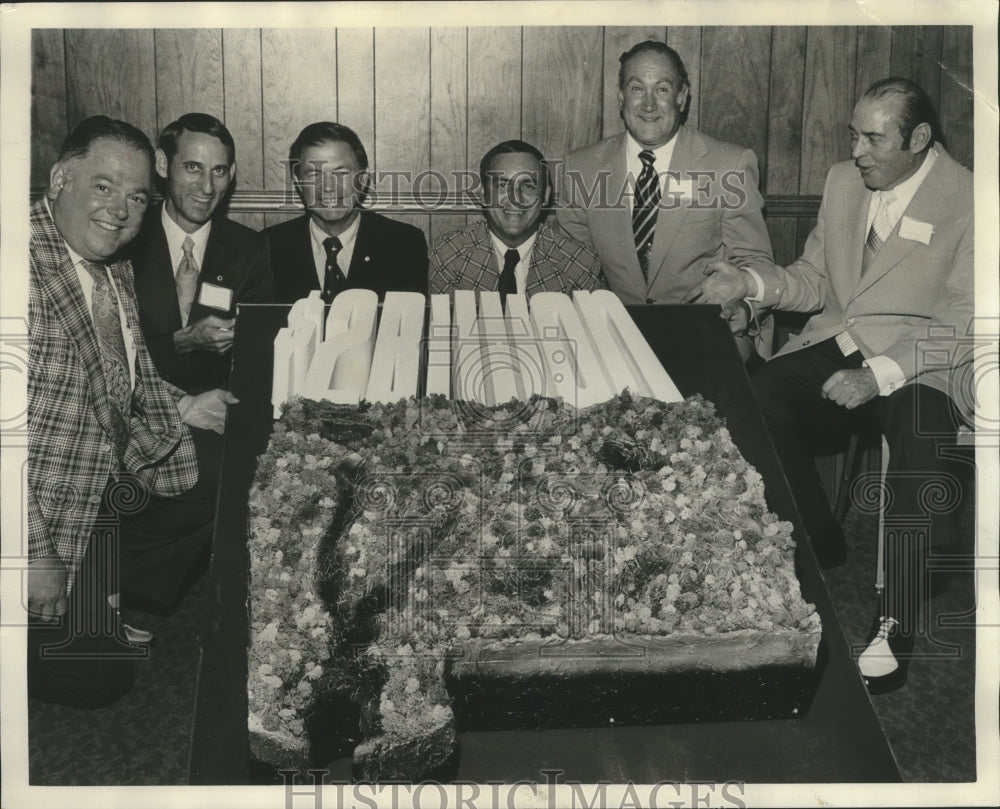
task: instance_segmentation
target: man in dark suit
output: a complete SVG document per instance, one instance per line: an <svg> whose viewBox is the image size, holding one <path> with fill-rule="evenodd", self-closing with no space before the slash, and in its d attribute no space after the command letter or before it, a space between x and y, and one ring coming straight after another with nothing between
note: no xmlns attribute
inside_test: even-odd
<svg viewBox="0 0 1000 809"><path fill-rule="evenodd" d="M821 561L828 566L842 562L847 550L807 449L810 434L836 435L865 425L879 430L889 445L885 506L885 586L859 666L870 692L881 693L903 685L927 589L924 560L930 541L950 541L957 533L957 501L962 469L948 454L962 420L971 421L975 401L969 333L973 315L974 199L972 174L953 160L941 145L936 113L925 91L908 79L890 78L875 83L858 102L849 128L853 160L834 165L828 174L817 225L806 242L802 256L789 267L757 266L748 271L720 262L707 270L703 297L718 303L749 296L765 308L813 313L806 326L751 378L755 395L778 450L807 531Z"/></svg>
<svg viewBox="0 0 1000 809"><path fill-rule="evenodd" d="M292 177L307 214L265 229L275 280L275 302L287 304L308 296L311 290L320 289L328 302L343 289L358 288L374 290L381 300L389 290L427 293L428 264L426 238L418 228L361 209L369 184L367 153L356 133L339 123L319 122L305 127L291 146L289 156Z"/></svg>
<svg viewBox="0 0 1000 809"><path fill-rule="evenodd" d="M758 189L758 164L752 150L715 139L682 124L691 93L686 70L678 54L662 42L642 41L620 57L618 100L626 131L568 154L565 165L565 187L558 220L570 236L596 249L609 287L626 303L682 303L703 278L702 270L711 260L725 258L741 265L772 261L772 250L762 214L763 201ZM768 322L756 343L758 352L768 357L773 328ZM750 356L752 341L745 337L737 342L744 359Z"/></svg>
<svg viewBox="0 0 1000 809"><path fill-rule="evenodd" d="M81 707L96 707L110 703L129 690L134 676L125 633L109 600L121 585L169 605L193 560L210 537L218 472L215 453L205 453L189 426L204 434L223 431L227 404L237 400L218 388L193 397L161 381L151 360L140 329L130 264L121 258L121 250L136 234L149 200L153 149L145 135L129 124L98 115L82 122L68 137L51 172L47 197L33 204L30 210L27 516L28 578L28 686L31 697Z"/></svg>
<svg viewBox="0 0 1000 809"><path fill-rule="evenodd" d="M543 291L570 293L575 290L605 289L597 256L592 250L543 222L551 203L551 187L546 163L539 149L523 141L512 140L497 144L486 153L480 162L480 177L483 189L483 219L444 236L431 254L430 289L431 293L449 293L457 289L499 291L502 296L515 293L531 295Z"/></svg>
<svg viewBox="0 0 1000 809"><path fill-rule="evenodd" d="M240 303L270 303L273 299L273 284L266 242L259 233L215 213L230 192L236 171L235 148L232 136L221 121L204 113L188 113L166 127L160 135L155 167L167 194L163 203L149 211L128 254L134 266L141 325L153 360L162 378L191 393L227 386L236 306Z"/></svg>

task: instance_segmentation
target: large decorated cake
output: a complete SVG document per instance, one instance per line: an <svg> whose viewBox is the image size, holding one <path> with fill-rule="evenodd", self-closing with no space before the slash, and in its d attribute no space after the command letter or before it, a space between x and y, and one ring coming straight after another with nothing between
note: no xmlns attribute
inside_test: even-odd
<svg viewBox="0 0 1000 809"><path fill-rule="evenodd" d="M794 570L792 528L767 510L762 479L743 459L712 404L697 396L682 399L614 297L584 296L537 301L508 300L508 311L523 316L521 327L482 316L499 302L464 298L432 300L429 338L415 297L409 310L390 295L376 329L371 299L349 309L337 299L324 319L315 303L297 303L275 345L275 406L281 412L250 492L251 636L248 660L249 727L254 755L276 766L307 766L316 707L334 697L359 709L355 763L365 780L416 779L445 763L456 750L454 695L466 683L572 682L587 676L624 677L814 666L820 633L819 617L801 596ZM471 355L488 368L471 387L457 374ZM498 357L524 357L525 335L535 337L528 361L497 362ZM339 334L353 337L323 355L328 339ZM436 347L447 369L437 375L431 358ZM373 369L393 369L390 380L375 381ZM393 352L379 352L384 333L395 342Z"/></svg>

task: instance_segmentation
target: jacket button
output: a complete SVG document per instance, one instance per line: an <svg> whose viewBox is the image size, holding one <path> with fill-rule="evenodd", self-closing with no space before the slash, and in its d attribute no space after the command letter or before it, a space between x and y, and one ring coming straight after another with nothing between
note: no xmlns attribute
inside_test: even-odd
<svg viewBox="0 0 1000 809"><path fill-rule="evenodd" d="M105 452L110 452L112 449L111 445L105 443L101 445L101 449Z"/></svg>
<svg viewBox="0 0 1000 809"><path fill-rule="evenodd" d="M855 320L853 317L848 319L847 318L846 325L851 326L855 325Z"/></svg>
<svg viewBox="0 0 1000 809"><path fill-rule="evenodd" d="M88 502L95 504L99 504L101 500L101 495L92 495L88 497Z"/></svg>
<svg viewBox="0 0 1000 809"><path fill-rule="evenodd" d="M646 298L645 304L652 304L654 303L654 299L650 298Z"/></svg>
<svg viewBox="0 0 1000 809"><path fill-rule="evenodd" d="M808 340L804 340L802 343L803 346L806 346L810 344L810 341Z"/></svg>

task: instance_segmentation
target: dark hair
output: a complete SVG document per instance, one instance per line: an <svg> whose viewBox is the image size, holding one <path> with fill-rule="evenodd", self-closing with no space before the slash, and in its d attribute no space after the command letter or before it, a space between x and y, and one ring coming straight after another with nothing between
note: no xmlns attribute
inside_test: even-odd
<svg viewBox="0 0 1000 809"><path fill-rule="evenodd" d="M661 42L650 40L646 40L635 45L619 57L618 87L623 90L625 65L632 57L642 53L655 53L663 55L670 59L681 81L681 85L689 87L690 83L686 69L680 56L674 49Z"/></svg>
<svg viewBox="0 0 1000 809"><path fill-rule="evenodd" d="M228 163L231 167L235 161L235 145L233 137L222 121L210 115L204 113L192 112L184 115L165 127L159 136L158 145L165 153L169 164L178 151L178 141L183 131L206 134L217 139L226 147Z"/></svg>
<svg viewBox="0 0 1000 809"><path fill-rule="evenodd" d="M350 128L338 123L324 121L310 124L301 131L292 144L289 151L289 159L293 173L297 173L302 153L306 147L316 146L324 142L345 142L352 151L361 170L368 169L368 157L365 149L358 135Z"/></svg>
<svg viewBox="0 0 1000 809"><path fill-rule="evenodd" d="M489 171L494 158L500 154L517 154L524 153L529 154L536 158L540 164L544 185L546 192L550 187L547 162L541 152L531 144L520 140L507 140L496 145L486 152L480 162L479 172L484 191L487 185Z"/></svg>
<svg viewBox="0 0 1000 809"><path fill-rule="evenodd" d="M939 141L943 142L939 120L930 97L919 85L908 79L900 77L890 77L875 82L865 92L861 98L873 101L882 101L888 98L896 98L899 102L897 121L903 140L902 148L908 150L913 131L918 124L927 123L931 130L931 138L928 147Z"/></svg>
<svg viewBox="0 0 1000 809"><path fill-rule="evenodd" d="M140 130L131 124L102 115L88 117L76 126L63 142L58 161L61 162L73 159L86 157L94 144L99 140L106 139L119 142L130 146L137 151L144 153L152 163L154 154L152 146L147 136Z"/></svg>

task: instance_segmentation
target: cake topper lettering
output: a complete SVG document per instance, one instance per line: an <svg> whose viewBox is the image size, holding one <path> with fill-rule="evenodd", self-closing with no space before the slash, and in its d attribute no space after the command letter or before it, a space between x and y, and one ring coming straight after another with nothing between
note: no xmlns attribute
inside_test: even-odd
<svg viewBox="0 0 1000 809"><path fill-rule="evenodd" d="M278 418L282 405L291 395L352 405L362 400L387 403L410 397L435 394L490 407L514 400L527 401L534 395L559 398L576 407L596 406L626 389L667 402L681 402L683 398L618 297L611 292L537 293L529 301L522 295L508 295L504 307L497 292L479 292L461 290L454 293L452 307L446 295L431 295L429 334L425 337L425 297L418 293L388 292L379 318L377 296L369 290L346 290L335 298L324 321L322 302L317 293L295 303L289 313L288 326L275 337L272 403Z"/></svg>

